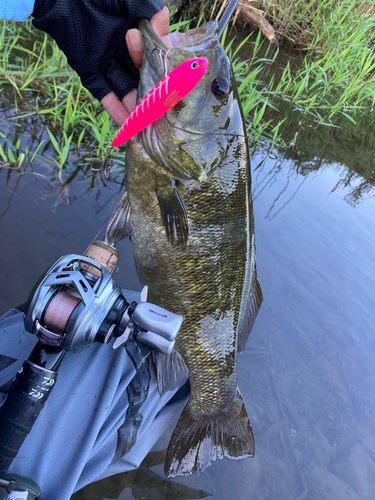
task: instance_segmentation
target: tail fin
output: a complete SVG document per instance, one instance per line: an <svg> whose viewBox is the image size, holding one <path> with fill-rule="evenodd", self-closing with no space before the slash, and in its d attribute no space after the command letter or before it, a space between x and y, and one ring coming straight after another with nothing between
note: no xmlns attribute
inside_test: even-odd
<svg viewBox="0 0 375 500"><path fill-rule="evenodd" d="M255 448L252 430L246 410L240 393L238 391L232 407L217 414L206 415L198 412L188 402L173 433L167 452L165 464L165 474L168 478L180 475L185 475L200 471L211 465L212 461L225 458L240 459L254 455Z"/></svg>

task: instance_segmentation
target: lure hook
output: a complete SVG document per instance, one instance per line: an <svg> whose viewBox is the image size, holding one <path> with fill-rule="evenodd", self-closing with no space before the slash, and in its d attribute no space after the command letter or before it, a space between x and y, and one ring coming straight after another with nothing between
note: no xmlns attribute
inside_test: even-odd
<svg viewBox="0 0 375 500"><path fill-rule="evenodd" d="M152 53L153 55L156 50L159 54L160 60L164 70L164 76L167 76L168 72L167 65L167 58L168 54L171 50L173 47L168 48L168 49L165 54L165 56L161 48L157 47L153 49Z"/></svg>
<svg viewBox="0 0 375 500"><path fill-rule="evenodd" d="M101 166L98 168L93 167L95 166L91 166L91 170L95 172L102 171L106 180L110 180L111 178L111 169L113 164L113 160L112 155L114 148L111 144L107 150L107 155Z"/></svg>

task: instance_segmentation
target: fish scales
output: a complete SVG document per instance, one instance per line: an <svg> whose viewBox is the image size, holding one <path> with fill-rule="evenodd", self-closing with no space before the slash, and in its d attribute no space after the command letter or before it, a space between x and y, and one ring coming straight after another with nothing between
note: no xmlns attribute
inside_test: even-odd
<svg viewBox="0 0 375 500"><path fill-rule="evenodd" d="M184 320L174 347L188 366L191 394L169 444L165 468L167 477L186 474L202 469L218 458L239 458L254 455L254 443L249 419L237 386L236 367L237 351L243 349L262 299L255 266L254 226L250 188L250 164L242 114L236 88L229 61L217 38L217 23L212 22L187 34L172 35L173 48L168 50L153 32L148 22L142 20L140 28L145 48L144 63L141 70L140 99L163 77L163 66L155 57L155 47L162 52L166 65L171 69L189 57L207 57L209 62L207 72L195 89L163 117L128 143L125 166L127 193L130 203L131 221L135 229L131 239L140 283L149 285L149 300L184 316ZM183 361L168 362L159 354L159 370L183 370ZM165 382L168 389L168 380L182 380L176 374Z"/></svg>

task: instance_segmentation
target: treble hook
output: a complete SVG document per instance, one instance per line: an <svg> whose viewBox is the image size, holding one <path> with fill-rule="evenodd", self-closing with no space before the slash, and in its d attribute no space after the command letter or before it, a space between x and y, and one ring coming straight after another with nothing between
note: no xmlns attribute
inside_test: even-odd
<svg viewBox="0 0 375 500"><path fill-rule="evenodd" d="M100 169L102 171L106 180L110 180L111 176L110 172L113 164L112 153L114 151L114 147L113 146L109 146L107 150L107 155L105 159L100 168L96 168L92 166L91 165L91 170L97 173Z"/></svg>
<svg viewBox="0 0 375 500"><path fill-rule="evenodd" d="M167 67L167 57L169 52L173 47L168 48L168 49L165 54L165 56L161 48L157 47L156 47L152 50L152 54L156 51L158 52L160 57L161 63L164 69L164 76L167 76L168 72Z"/></svg>
<svg viewBox="0 0 375 500"><path fill-rule="evenodd" d="M107 150L107 155L102 166L102 169L105 177L108 181L111 177L111 169L113 164L112 153L114 151L114 147L113 146L109 146Z"/></svg>

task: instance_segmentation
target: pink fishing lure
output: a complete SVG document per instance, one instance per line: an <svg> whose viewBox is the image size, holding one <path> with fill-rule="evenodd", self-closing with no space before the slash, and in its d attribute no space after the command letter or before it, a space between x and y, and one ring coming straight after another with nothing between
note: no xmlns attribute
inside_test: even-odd
<svg viewBox="0 0 375 500"><path fill-rule="evenodd" d="M205 58L193 58L183 62L176 67L161 80L138 104L132 112L117 134L112 143L113 147L118 147L150 125L163 115L193 90L203 76L209 61Z"/></svg>

